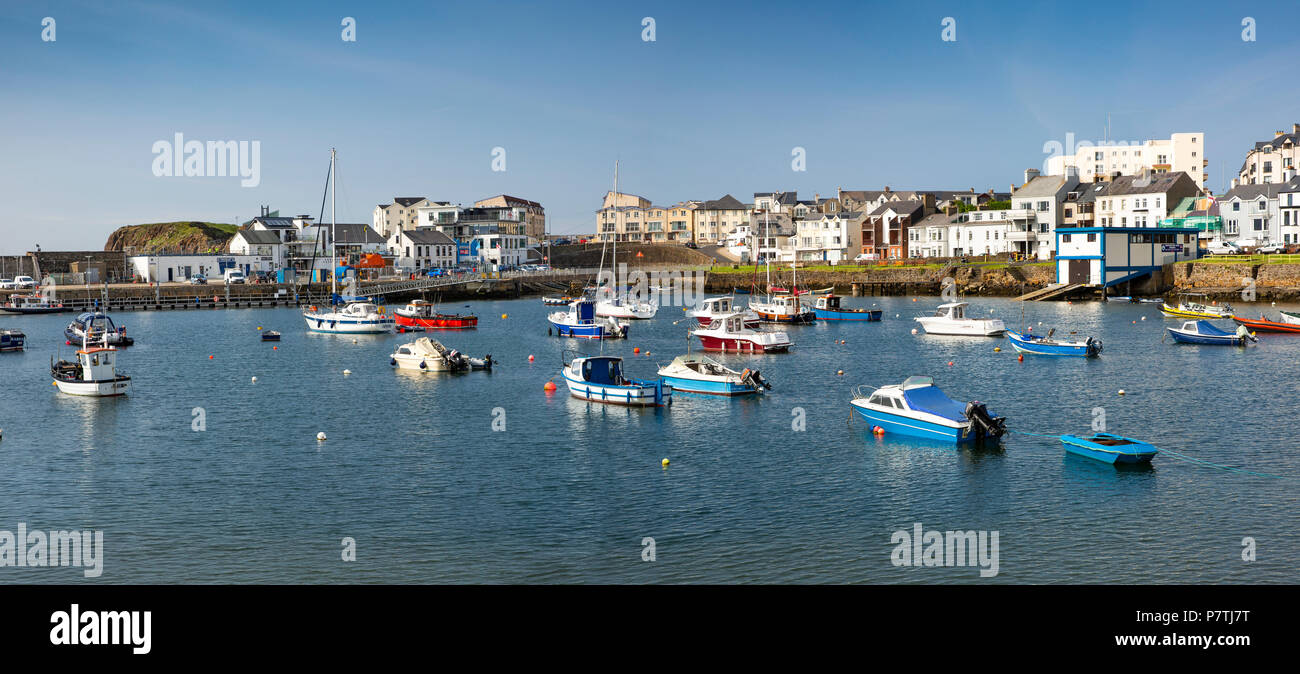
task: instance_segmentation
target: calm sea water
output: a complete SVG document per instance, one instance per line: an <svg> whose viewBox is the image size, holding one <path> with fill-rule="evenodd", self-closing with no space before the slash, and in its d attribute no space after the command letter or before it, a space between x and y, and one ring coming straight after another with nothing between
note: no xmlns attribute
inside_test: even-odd
<svg viewBox="0 0 1300 674"><path fill-rule="evenodd" d="M0 317L0 325L28 333L28 351L0 354L0 528L104 530L104 583L774 582L963 583L1277 583L1298 581L1296 405L1300 336L1267 336L1249 349L1162 344L1164 321L1153 305L1040 303L1025 306L1027 322L1101 337L1106 347L1099 360L1017 358L1006 340L912 336L913 317L936 306L938 298L851 298L846 304L883 306L885 322L787 328L797 346L791 354L720 358L736 367L758 367L776 388L765 397L732 400L679 394L669 410L636 410L571 400L557 374L565 347L596 353L601 345L549 337L539 299L472 303L480 329L436 335L471 356L490 352L501 364L492 374L409 374L391 371L387 354L413 335L356 338L308 334L297 311L289 309L117 314L137 341L120 359L134 379L129 398L97 400L66 397L51 386L47 360L61 350L65 316ZM1012 434L1001 449L978 451L872 436L847 406L854 384L893 384L912 374L928 374L956 400L982 399L1015 430L1051 434L1087 432L1101 407L1110 430L1209 461L1285 476L1281 479L1205 468L1160 455L1150 470L1126 471L1065 454L1055 439ZM999 576L982 580L974 568L910 568L891 565L891 534L920 522L926 529L999 531ZM681 309L664 307L656 320L635 322L629 341L605 343L605 352L625 356L629 374L648 376L687 347ZM0 583L85 582L79 569L0 568ZM1007 300L972 300L976 310L1020 324L1020 307ZM258 325L285 334L277 349L258 340ZM1240 559L1244 537L1256 539L1257 562ZM343 538L356 540L356 562L341 561ZM645 537L655 540L655 562L641 560ZM195 408L201 408L207 430L193 431ZM560 384L554 395L542 391L549 378ZM801 413L807 430L791 430Z"/></svg>

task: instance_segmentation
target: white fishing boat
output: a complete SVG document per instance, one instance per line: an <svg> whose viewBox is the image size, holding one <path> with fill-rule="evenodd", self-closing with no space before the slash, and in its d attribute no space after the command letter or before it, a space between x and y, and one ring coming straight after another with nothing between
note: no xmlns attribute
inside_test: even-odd
<svg viewBox="0 0 1300 674"><path fill-rule="evenodd" d="M622 370L622 358L610 356L575 357L562 369L561 373L572 396L584 400L595 402L633 406L666 406L672 403L672 387L664 380L640 380L625 377Z"/></svg>
<svg viewBox="0 0 1300 674"><path fill-rule="evenodd" d="M700 339L702 349L707 351L753 353L771 353L788 351L792 344L787 334L782 331L759 331L745 326L745 314L738 312L727 316L713 319L707 327L695 330L691 333Z"/></svg>
<svg viewBox="0 0 1300 674"><path fill-rule="evenodd" d="M610 317L596 317L595 312L595 301L585 297L571 303L565 311L552 312L547 319L556 335L563 337L598 339L627 338L629 324Z"/></svg>
<svg viewBox="0 0 1300 674"><path fill-rule="evenodd" d="M381 307L369 302L353 302L336 311L318 311L315 306L303 313L308 329L313 332L336 334L379 334L392 333L395 328L395 318L385 313Z"/></svg>
<svg viewBox="0 0 1300 674"><path fill-rule="evenodd" d="M699 308L691 311L690 316L696 318L700 326L707 326L715 319L731 315L740 311L745 315L744 319L746 327L755 328L759 327L761 321L758 314L748 309L740 310L735 304L734 300L730 295L704 299Z"/></svg>
<svg viewBox="0 0 1300 674"><path fill-rule="evenodd" d="M736 371L706 356L698 354L687 354L675 358L670 364L659 369L657 374L672 386L674 391L682 392L728 396L756 394L772 388L762 377L758 370L746 369L742 371Z"/></svg>
<svg viewBox="0 0 1300 674"><path fill-rule="evenodd" d="M390 365L400 369L415 370L429 372L457 372L478 369L490 370L493 362L490 354L481 359L470 358L453 349L447 347L434 339L424 337L406 344L400 345L390 357Z"/></svg>
<svg viewBox="0 0 1300 674"><path fill-rule="evenodd" d="M953 302L940 305L932 316L918 317L914 319L921 324L927 334L936 335L980 336L999 336L1005 333L1006 329L1001 319L971 318L966 316L966 309L969 305L965 302Z"/></svg>
<svg viewBox="0 0 1300 674"><path fill-rule="evenodd" d="M55 384L62 393L69 395L92 397L108 397L125 395L131 378L116 369L117 349L103 341L101 346L90 346L88 342L83 342L82 348L77 351L75 361L60 360L56 362L51 359L50 371Z"/></svg>

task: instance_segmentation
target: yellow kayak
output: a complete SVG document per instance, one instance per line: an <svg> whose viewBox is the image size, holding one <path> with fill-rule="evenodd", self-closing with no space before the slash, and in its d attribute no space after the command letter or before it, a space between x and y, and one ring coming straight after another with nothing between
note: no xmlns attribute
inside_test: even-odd
<svg viewBox="0 0 1300 674"><path fill-rule="evenodd" d="M1162 302L1160 311L1167 317L1202 319L1219 319L1231 316L1232 310L1226 307L1208 306L1194 303L1190 304L1179 304L1176 308Z"/></svg>

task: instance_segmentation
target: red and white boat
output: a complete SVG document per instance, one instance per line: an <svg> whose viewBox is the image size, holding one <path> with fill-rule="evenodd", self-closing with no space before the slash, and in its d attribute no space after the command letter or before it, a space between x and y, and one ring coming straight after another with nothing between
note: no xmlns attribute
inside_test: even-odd
<svg viewBox="0 0 1300 674"><path fill-rule="evenodd" d="M707 327L696 330L692 333L701 340L701 348L706 351L749 353L762 353L785 352L792 346L787 333L774 331L758 331L745 326L746 318L744 313L738 312L727 316L715 318Z"/></svg>
<svg viewBox="0 0 1300 674"><path fill-rule="evenodd" d="M758 314L749 310L742 310L736 307L733 299L730 295L705 299L701 304L701 308L692 311L691 316L695 317L701 327L706 327L714 320L742 311L745 315L744 322L746 327L757 328L761 321Z"/></svg>
<svg viewBox="0 0 1300 674"><path fill-rule="evenodd" d="M446 314L439 313L434 304L424 300L413 300L404 307L393 311L397 327L419 327L429 329L459 329L476 328L478 319L475 315Z"/></svg>

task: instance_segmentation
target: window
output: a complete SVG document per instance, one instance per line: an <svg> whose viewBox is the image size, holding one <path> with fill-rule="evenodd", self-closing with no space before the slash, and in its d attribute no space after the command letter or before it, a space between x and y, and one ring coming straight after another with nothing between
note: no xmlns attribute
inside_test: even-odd
<svg viewBox="0 0 1300 674"><path fill-rule="evenodd" d="M1088 233L1087 236L1087 242L1092 243L1092 242L1096 242L1096 238L1097 234L1095 233Z"/></svg>
<svg viewBox="0 0 1300 674"><path fill-rule="evenodd" d="M1065 243L1070 243L1071 241L1071 236L1070 234L1066 234L1062 236L1062 242Z"/></svg>

